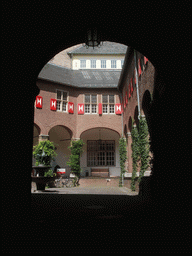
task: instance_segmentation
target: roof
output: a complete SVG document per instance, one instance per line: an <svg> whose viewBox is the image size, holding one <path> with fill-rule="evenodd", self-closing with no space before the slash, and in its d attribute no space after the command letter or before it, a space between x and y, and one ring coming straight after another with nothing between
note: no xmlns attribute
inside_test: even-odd
<svg viewBox="0 0 192 256"><path fill-rule="evenodd" d="M104 44L99 47L94 47L96 48L91 47L87 48L84 46L82 46L72 51L69 51L68 53L69 55L74 54L84 54L82 55L89 54L111 54L115 55L117 54L121 54L125 55L127 50L127 46L123 44L113 42L105 41L102 43Z"/></svg>
<svg viewBox="0 0 192 256"><path fill-rule="evenodd" d="M73 70L60 66L55 65L50 63L47 63L43 68L39 74L38 79L46 80L52 82L70 86L82 88L117 88L118 84L118 82L121 72L121 70L105 70L101 69L97 70L90 69L82 70Z"/></svg>

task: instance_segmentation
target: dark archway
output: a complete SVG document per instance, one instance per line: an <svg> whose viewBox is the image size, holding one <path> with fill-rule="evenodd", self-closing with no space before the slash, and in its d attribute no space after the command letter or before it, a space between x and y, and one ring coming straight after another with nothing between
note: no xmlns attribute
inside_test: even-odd
<svg viewBox="0 0 192 256"><path fill-rule="evenodd" d="M35 230L34 225L41 225L37 222L29 226L29 217L30 201L26 193L30 187L31 157L33 137L33 109L35 96L39 93L36 84L37 76L45 64L57 53L73 45L84 42L84 33L87 27L94 24L101 27L104 40L112 41L130 45L150 59L158 73L159 78L155 83L155 87L164 83L164 89L157 99L154 93L152 112L153 145L155 158L152 186L153 194L156 198L150 210L146 210L148 206L143 207L142 211L136 210L132 222L135 224L142 219L137 228L133 225L132 237L125 242L125 235L120 242L114 239L115 234L108 234L100 232L100 236L94 236L92 242L87 243L87 238L82 237L82 230L78 237L76 232L76 241L81 241L82 248L77 248L84 250L88 244L98 252L105 252L100 248L106 248L106 244L111 241L111 251L125 252L125 248L130 252L131 248L135 250L135 240L142 239L138 242L143 242L142 251L151 252L163 251L172 252L189 252L190 248L189 229L189 198L190 191L189 180L190 170L189 153L185 149L190 147L189 132L189 97L190 75L190 66L188 62L190 49L190 26L189 3L176 1L164 5L160 2L154 1L148 5L146 1L138 4L134 1L125 3L116 2L105 5L94 2L84 5L77 1L73 7L72 3L60 2L59 6L53 2L25 3L21 3L4 1L3 20L3 72L4 84L2 85L6 108L3 116L4 145L7 145L3 158L5 167L4 172L11 173L15 184L20 184L20 189L8 185L6 175L3 183L4 187L3 201L6 224L3 228L5 232L4 236L3 251L10 252L22 250L28 252L29 247L34 252L35 238L31 235ZM49 239L46 239L46 248L40 247L44 251L54 249L50 244L50 230L40 228L42 237L49 233ZM65 250L75 251L77 250L68 238L69 234L65 233ZM58 229L51 233L58 241ZM11 155L14 162L14 170L9 164ZM124 220L124 224L130 228L130 220ZM14 217L11 222L8 216L10 211ZM101 238L100 243L96 244L96 238ZM102 223L97 220L98 226L102 227ZM33 246L28 246L29 241L33 242ZM7 104L7 99L11 99L11 104ZM185 175L181 174L181 170L185 170ZM18 236L19 230L24 232ZM126 230L124 225L121 230ZM93 228L90 234L93 235Z"/></svg>

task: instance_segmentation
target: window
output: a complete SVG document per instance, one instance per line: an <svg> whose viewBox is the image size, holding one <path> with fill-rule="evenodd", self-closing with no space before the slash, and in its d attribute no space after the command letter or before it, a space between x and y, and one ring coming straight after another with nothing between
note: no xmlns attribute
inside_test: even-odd
<svg viewBox="0 0 192 256"><path fill-rule="evenodd" d="M121 68L123 68L124 60L121 60Z"/></svg>
<svg viewBox="0 0 192 256"><path fill-rule="evenodd" d="M91 68L96 68L96 60L91 60Z"/></svg>
<svg viewBox="0 0 192 256"><path fill-rule="evenodd" d="M86 60L80 60L80 68L86 68Z"/></svg>
<svg viewBox="0 0 192 256"><path fill-rule="evenodd" d="M117 69L116 68L116 60L111 60L111 68Z"/></svg>
<svg viewBox="0 0 192 256"><path fill-rule="evenodd" d="M106 60L101 60L101 68L106 68Z"/></svg>
<svg viewBox="0 0 192 256"><path fill-rule="evenodd" d="M115 141L112 140L108 141L102 140L98 140L96 141L87 141L87 165L90 166L115 166Z"/></svg>
<svg viewBox="0 0 192 256"><path fill-rule="evenodd" d="M114 114L115 112L115 96L113 95L102 95L103 111L104 114L109 114L107 113Z"/></svg>
<svg viewBox="0 0 192 256"><path fill-rule="evenodd" d="M57 90L57 111L67 112L68 94L68 92L59 90Z"/></svg>
<svg viewBox="0 0 192 256"><path fill-rule="evenodd" d="M88 114L96 114L97 112L97 95L85 94L85 99L84 97L85 101L84 99L85 103L85 113Z"/></svg>

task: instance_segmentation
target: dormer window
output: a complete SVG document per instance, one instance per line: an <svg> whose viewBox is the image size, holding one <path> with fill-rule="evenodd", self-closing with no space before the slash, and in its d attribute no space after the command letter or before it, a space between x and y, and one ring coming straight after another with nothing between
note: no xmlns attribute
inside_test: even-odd
<svg viewBox="0 0 192 256"><path fill-rule="evenodd" d="M106 67L106 60L101 60L101 68L105 69Z"/></svg>
<svg viewBox="0 0 192 256"><path fill-rule="evenodd" d="M91 60L91 68L96 68L96 60Z"/></svg>
<svg viewBox="0 0 192 256"><path fill-rule="evenodd" d="M112 69L116 69L117 65L116 64L116 60L111 60L111 67Z"/></svg>
<svg viewBox="0 0 192 256"><path fill-rule="evenodd" d="M84 60L80 60L80 68L86 68L86 60L82 59Z"/></svg>

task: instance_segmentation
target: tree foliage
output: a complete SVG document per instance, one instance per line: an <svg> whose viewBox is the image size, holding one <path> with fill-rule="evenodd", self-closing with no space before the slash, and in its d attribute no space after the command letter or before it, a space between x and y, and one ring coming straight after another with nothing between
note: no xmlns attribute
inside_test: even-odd
<svg viewBox="0 0 192 256"><path fill-rule="evenodd" d="M131 188L134 192L136 188L135 187L136 175L138 166L138 162L140 159L141 163L139 176L138 181L139 182L140 182L146 170L148 169L149 165L149 149L148 128L146 119L140 118L139 121L138 128L135 126L133 126L133 120L132 123L132 129L131 133L132 139L132 146L131 144L132 149L132 153L133 165L132 163L133 168L131 184Z"/></svg>
<svg viewBox="0 0 192 256"><path fill-rule="evenodd" d="M119 184L120 188L123 184L122 183L122 179L124 175L125 171L126 173L125 166L125 162L127 158L126 142L126 141L122 136L119 140L119 146L120 162L121 171Z"/></svg>
<svg viewBox="0 0 192 256"><path fill-rule="evenodd" d="M140 155L141 163L140 172L138 180L139 183L143 177L146 170L148 169L149 165L149 145L148 132L148 128L146 119L141 118L139 121L139 145Z"/></svg>
<svg viewBox="0 0 192 256"><path fill-rule="evenodd" d="M50 166L52 160L56 160L53 157L58 155L55 153L55 148L56 150L54 143L48 140L44 141L39 142L39 144L33 147L34 151L33 150L33 155L36 160L36 161L35 165L38 166L40 164L44 164L46 166Z"/></svg>
<svg viewBox="0 0 192 256"><path fill-rule="evenodd" d="M131 190L134 191L136 190L135 183L137 170L139 158L140 151L139 150L139 135L137 127L133 125L133 120L132 123L132 128L131 132L132 142L131 146L132 150L132 166L133 168L131 182Z"/></svg>
<svg viewBox="0 0 192 256"><path fill-rule="evenodd" d="M71 141L71 146L69 148L71 152L71 154L67 163L71 168L71 173L73 173L77 178L78 180L80 177L81 168L80 165L80 158L83 151L83 147L84 143L83 140L79 140L75 141Z"/></svg>

